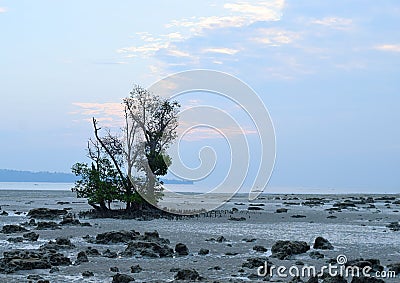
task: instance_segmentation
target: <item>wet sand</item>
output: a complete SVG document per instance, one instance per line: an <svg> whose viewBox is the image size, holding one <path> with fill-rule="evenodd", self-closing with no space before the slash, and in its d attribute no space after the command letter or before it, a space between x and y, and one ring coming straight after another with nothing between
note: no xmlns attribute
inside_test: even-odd
<svg viewBox="0 0 400 283"><path fill-rule="evenodd" d="M62 252L74 262L78 253L90 246L102 252L107 249L119 253L125 250L126 244L119 243L106 245L89 243L81 237L88 235L95 236L100 233L122 230L134 230L142 233L157 230L161 237L169 239L172 249L178 243L184 243L189 248L189 255L170 258L149 258L127 257L108 258L100 256L89 256L89 262L78 265L62 266L58 272L50 274L48 269L42 269L19 271L9 274L0 274L0 282L28 282L27 275L37 274L51 282L111 282L115 272L109 271L110 267L118 267L120 273L132 275L137 282L172 282L176 273L170 269L183 268L196 269L206 282L250 282L264 279L256 275L257 269L242 268L242 264L249 258L255 257L268 258L276 265L292 266L301 262L318 267L326 265L326 261L341 254L345 255L349 260L359 258L375 258L380 260L380 264L385 267L390 264L400 262L400 231L391 231L386 225L400 220L400 204L392 204L400 199L400 195L393 195L395 200L380 199L382 195L263 195L257 200L249 202L244 195L234 197L228 202L212 217L206 215L180 220L159 219L148 221L113 219L80 219L80 221L92 223L92 227L64 226L58 230L37 230L33 227L27 228L41 235L37 242L9 243L7 239L21 234L0 234L0 254L11 249L36 249L50 240L60 237L69 237L76 248ZM8 212L8 216L0 216L1 224L17 224L30 221L26 214L30 209L39 207L56 208L71 208L70 212L77 214L81 211L90 209L84 199L77 199L71 192L49 191L0 191L0 205L3 211ZM277 240L305 241L312 247L308 252L292 256L289 260L281 260L271 257L271 248ZM315 238L320 236L326 238L334 246L334 250L318 250L325 258L313 260L310 255ZM357 203L354 207L343 208L339 211L330 210L338 203L347 201ZM130 267L138 264L144 269L138 273L130 274ZM293 278L271 277L270 282L287 282ZM253 248L257 244L269 249L265 252L256 252ZM359 203L361 198L373 197L374 203ZM220 236L227 238L225 242L205 241ZM86 278L80 274L87 270L92 271L95 276ZM209 255L198 255L200 248L209 249ZM248 211L250 203L263 210ZM384 279L385 282L400 282L398 278ZM232 221L231 217L238 218L244 217L245 221ZM287 212L275 213L280 208L286 208ZM236 207L238 211L230 213L231 209ZM252 242L247 242L243 239L256 239ZM324 204L309 205L320 201ZM300 215L297 219L291 216ZM68 203L60 205L60 201Z"/></svg>

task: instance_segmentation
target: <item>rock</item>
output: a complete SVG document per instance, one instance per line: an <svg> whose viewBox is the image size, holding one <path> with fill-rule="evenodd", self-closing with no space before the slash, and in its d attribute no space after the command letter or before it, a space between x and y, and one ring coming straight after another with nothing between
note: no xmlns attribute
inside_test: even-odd
<svg viewBox="0 0 400 283"><path fill-rule="evenodd" d="M77 219L74 218L72 214L68 214L62 218L64 219L58 224L63 225L81 225L81 222Z"/></svg>
<svg viewBox="0 0 400 283"><path fill-rule="evenodd" d="M347 283L347 280L342 277L338 275L333 277L329 276L325 277L322 282L323 283Z"/></svg>
<svg viewBox="0 0 400 283"><path fill-rule="evenodd" d="M178 254L180 256L185 256L189 254L189 250L186 245L182 243L178 243L177 245L176 243L175 250L176 254Z"/></svg>
<svg viewBox="0 0 400 283"><path fill-rule="evenodd" d="M353 277L351 281L351 283L385 283L385 281L384 280L373 277Z"/></svg>
<svg viewBox="0 0 400 283"><path fill-rule="evenodd" d="M309 258L316 259L320 259L324 258L324 254L321 253L317 251L313 251L311 252L310 252L309 256L311 257Z"/></svg>
<svg viewBox="0 0 400 283"><path fill-rule="evenodd" d="M131 273L139 273L143 270L138 263L137 265L131 266Z"/></svg>
<svg viewBox="0 0 400 283"><path fill-rule="evenodd" d="M55 204L62 205L70 204L70 202L67 202L59 201Z"/></svg>
<svg viewBox="0 0 400 283"><path fill-rule="evenodd" d="M38 234L34 232L29 232L24 234L23 233L23 238L27 239L25 240L33 241L37 241L39 237L39 234Z"/></svg>
<svg viewBox="0 0 400 283"><path fill-rule="evenodd" d="M117 273L117 274L113 276L113 278L112 283L128 283L134 281L134 277L130 276L131 275Z"/></svg>
<svg viewBox="0 0 400 283"><path fill-rule="evenodd" d="M102 233L97 235L95 241L98 244L103 244L122 243L127 243L137 238L138 234L139 236L140 234L134 230L128 231L120 230L122 231L114 231Z"/></svg>
<svg viewBox="0 0 400 283"><path fill-rule="evenodd" d="M51 221L47 222L38 222L37 225L36 229L39 230L52 230L61 229L60 225L58 223Z"/></svg>
<svg viewBox="0 0 400 283"><path fill-rule="evenodd" d="M231 217L227 220L236 221L245 221L248 220L244 217Z"/></svg>
<svg viewBox="0 0 400 283"><path fill-rule="evenodd" d="M2 211L0 215L3 216L8 216L9 215L6 211Z"/></svg>
<svg viewBox="0 0 400 283"><path fill-rule="evenodd" d="M313 248L316 249L330 250L334 249L334 248L330 242L326 239L322 237L317 237L314 242Z"/></svg>
<svg viewBox="0 0 400 283"><path fill-rule="evenodd" d="M94 273L91 271L83 271L82 274L83 277L90 277L94 276Z"/></svg>
<svg viewBox="0 0 400 283"><path fill-rule="evenodd" d="M30 231L28 230L22 226L18 225L10 224L12 225L4 225L1 230L0 233L9 234L16 233L20 233Z"/></svg>
<svg viewBox="0 0 400 283"><path fill-rule="evenodd" d="M221 242L219 243L227 241L225 237L224 236L221 236L217 237L215 241L217 242Z"/></svg>
<svg viewBox="0 0 400 283"><path fill-rule="evenodd" d="M245 238L241 240L248 243L253 242L254 242L258 239L254 238Z"/></svg>
<svg viewBox="0 0 400 283"><path fill-rule="evenodd" d="M203 279L195 269L180 269L176 274L174 278L176 279L174 280L186 280L195 281L199 281Z"/></svg>
<svg viewBox="0 0 400 283"><path fill-rule="evenodd" d="M7 273L11 273L20 270L45 269L51 268L53 266L68 265L72 264L71 263L70 259L59 253L53 250L52 251L34 250L10 250L3 253L4 257L0 259L0 272Z"/></svg>
<svg viewBox="0 0 400 283"><path fill-rule="evenodd" d="M24 240L24 238L22 237L11 237L7 239L8 242L17 243L23 242Z"/></svg>
<svg viewBox="0 0 400 283"><path fill-rule="evenodd" d="M109 271L110 270L112 272L119 272L119 268L117 267L110 267Z"/></svg>
<svg viewBox="0 0 400 283"><path fill-rule="evenodd" d="M245 267L251 269L257 268L261 266L265 266L266 261L267 262L267 266L272 266L272 263L267 259L269 258L261 258L257 257L255 258L250 258L246 259L246 262L242 264L242 267Z"/></svg>
<svg viewBox="0 0 400 283"><path fill-rule="evenodd" d="M172 257L174 253L173 249L166 245L161 245L157 243L151 242L133 241L129 243L122 255L127 256L136 256L140 255L144 257L156 258L157 257Z"/></svg>
<svg viewBox="0 0 400 283"><path fill-rule="evenodd" d="M288 209L284 208L278 208L276 211L276 213L287 213Z"/></svg>
<svg viewBox="0 0 400 283"><path fill-rule="evenodd" d="M53 267L51 267L51 269L49 271L50 274L57 272L59 272L59 268L55 266Z"/></svg>
<svg viewBox="0 0 400 283"><path fill-rule="evenodd" d="M78 265L85 262L89 262L88 258L85 252L84 251L80 251L77 256L77 259L74 264L77 265Z"/></svg>
<svg viewBox="0 0 400 283"><path fill-rule="evenodd" d="M87 249L85 251L88 256L99 256L101 255L99 251L96 249L91 247L87 247Z"/></svg>
<svg viewBox="0 0 400 283"><path fill-rule="evenodd" d="M253 247L253 251L254 250L258 252L266 252L269 250L263 246L259 245L257 245Z"/></svg>
<svg viewBox="0 0 400 283"><path fill-rule="evenodd" d="M200 255L205 255L209 254L209 250L204 248L201 248L198 253Z"/></svg>
<svg viewBox="0 0 400 283"><path fill-rule="evenodd" d="M386 267L388 267L390 271L394 271L397 273L395 274L400 274L400 262L396 263L390 264Z"/></svg>
<svg viewBox="0 0 400 283"><path fill-rule="evenodd" d="M308 281L306 282L309 283L318 283L319 281L318 282L318 277L310 277Z"/></svg>
<svg viewBox="0 0 400 283"><path fill-rule="evenodd" d="M367 259L360 258L348 261L347 261L345 265L348 266L356 266L360 268L361 269L367 266L371 267L371 268L373 272L382 271L384 270L384 267L380 265L380 260L378 259Z"/></svg>
<svg viewBox="0 0 400 283"><path fill-rule="evenodd" d="M306 216L304 215L300 215L296 214L298 215L293 215L290 217L295 218L306 218Z"/></svg>
<svg viewBox="0 0 400 283"><path fill-rule="evenodd" d="M263 208L256 206L251 206L247 208L249 211L256 211L265 210Z"/></svg>
<svg viewBox="0 0 400 283"><path fill-rule="evenodd" d="M103 252L102 256L105 257L110 258L114 258L118 257L118 254L116 252L112 251L109 250L109 249L105 249L107 250Z"/></svg>
<svg viewBox="0 0 400 283"><path fill-rule="evenodd" d="M334 215L331 215L326 217L329 219L335 219L338 217Z"/></svg>
<svg viewBox="0 0 400 283"><path fill-rule="evenodd" d="M61 209L63 210L58 209L40 208L33 208L35 209L31 209L28 213L27 216L31 218L42 219L55 219L67 214L67 210Z"/></svg>
<svg viewBox="0 0 400 283"><path fill-rule="evenodd" d="M57 250L70 249L75 248L75 245L72 244L69 238L59 237L54 241L50 241L47 243L41 246L40 249L45 250Z"/></svg>
<svg viewBox="0 0 400 283"><path fill-rule="evenodd" d="M399 222L392 222L385 227L388 227L390 230L395 231L400 231L400 226Z"/></svg>
<svg viewBox="0 0 400 283"><path fill-rule="evenodd" d="M278 258L282 260L285 259L289 259L292 255L299 254L307 252L310 248L310 247L306 242L302 241L277 241L272 247L271 249L272 253L272 257L274 257Z"/></svg>

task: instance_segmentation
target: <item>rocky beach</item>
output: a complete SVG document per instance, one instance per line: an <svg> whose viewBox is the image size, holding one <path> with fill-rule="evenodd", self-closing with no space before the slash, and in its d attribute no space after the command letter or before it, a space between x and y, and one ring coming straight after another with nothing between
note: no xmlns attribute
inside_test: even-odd
<svg viewBox="0 0 400 283"><path fill-rule="evenodd" d="M281 282L354 282L399 282L400 262L400 195L281 195L263 194L254 201L247 201L247 195L236 195L217 210L190 217L174 217L150 219L92 218L82 213L90 209L85 199L79 199L69 191L2 190L0 201L0 282L115 282L207 282L251 282L258 281ZM297 267L314 266L318 270L329 264L336 266L369 266L373 275L379 272L383 275L391 271L397 272L395 278L332 277L326 272L322 272L319 277L292 276L286 272L287 278L276 274L263 276L258 275L259 266L267 266L267 272L273 266ZM337 262L344 257L346 262ZM216 199L222 196L209 196Z"/></svg>

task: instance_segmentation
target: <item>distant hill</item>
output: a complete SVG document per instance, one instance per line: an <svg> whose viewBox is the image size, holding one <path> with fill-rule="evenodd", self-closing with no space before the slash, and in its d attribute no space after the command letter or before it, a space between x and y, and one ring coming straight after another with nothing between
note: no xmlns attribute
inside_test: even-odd
<svg viewBox="0 0 400 283"><path fill-rule="evenodd" d="M4 169L0 169L0 182L40 182L63 183L72 183L79 179L73 174L71 173L47 172L41 172L23 171ZM194 183L191 181L180 180L172 179L162 179L160 180L166 184L183 184L188 185Z"/></svg>
<svg viewBox="0 0 400 283"><path fill-rule="evenodd" d="M41 172L23 171L3 169L0 169L0 182L41 182L64 183L71 183L76 181L77 177L70 173L48 172Z"/></svg>

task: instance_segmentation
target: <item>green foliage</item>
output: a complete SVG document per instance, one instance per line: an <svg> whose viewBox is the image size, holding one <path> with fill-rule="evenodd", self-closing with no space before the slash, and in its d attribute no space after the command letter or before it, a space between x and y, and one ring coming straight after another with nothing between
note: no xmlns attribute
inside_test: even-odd
<svg viewBox="0 0 400 283"><path fill-rule="evenodd" d="M96 165L93 163L89 165L85 163L77 163L73 165L72 170L73 173L80 178L72 189L77 195L79 197L88 198L89 203L100 204L113 201L113 200L121 198L121 180L116 169L113 166L109 160L105 158L99 158Z"/></svg>

